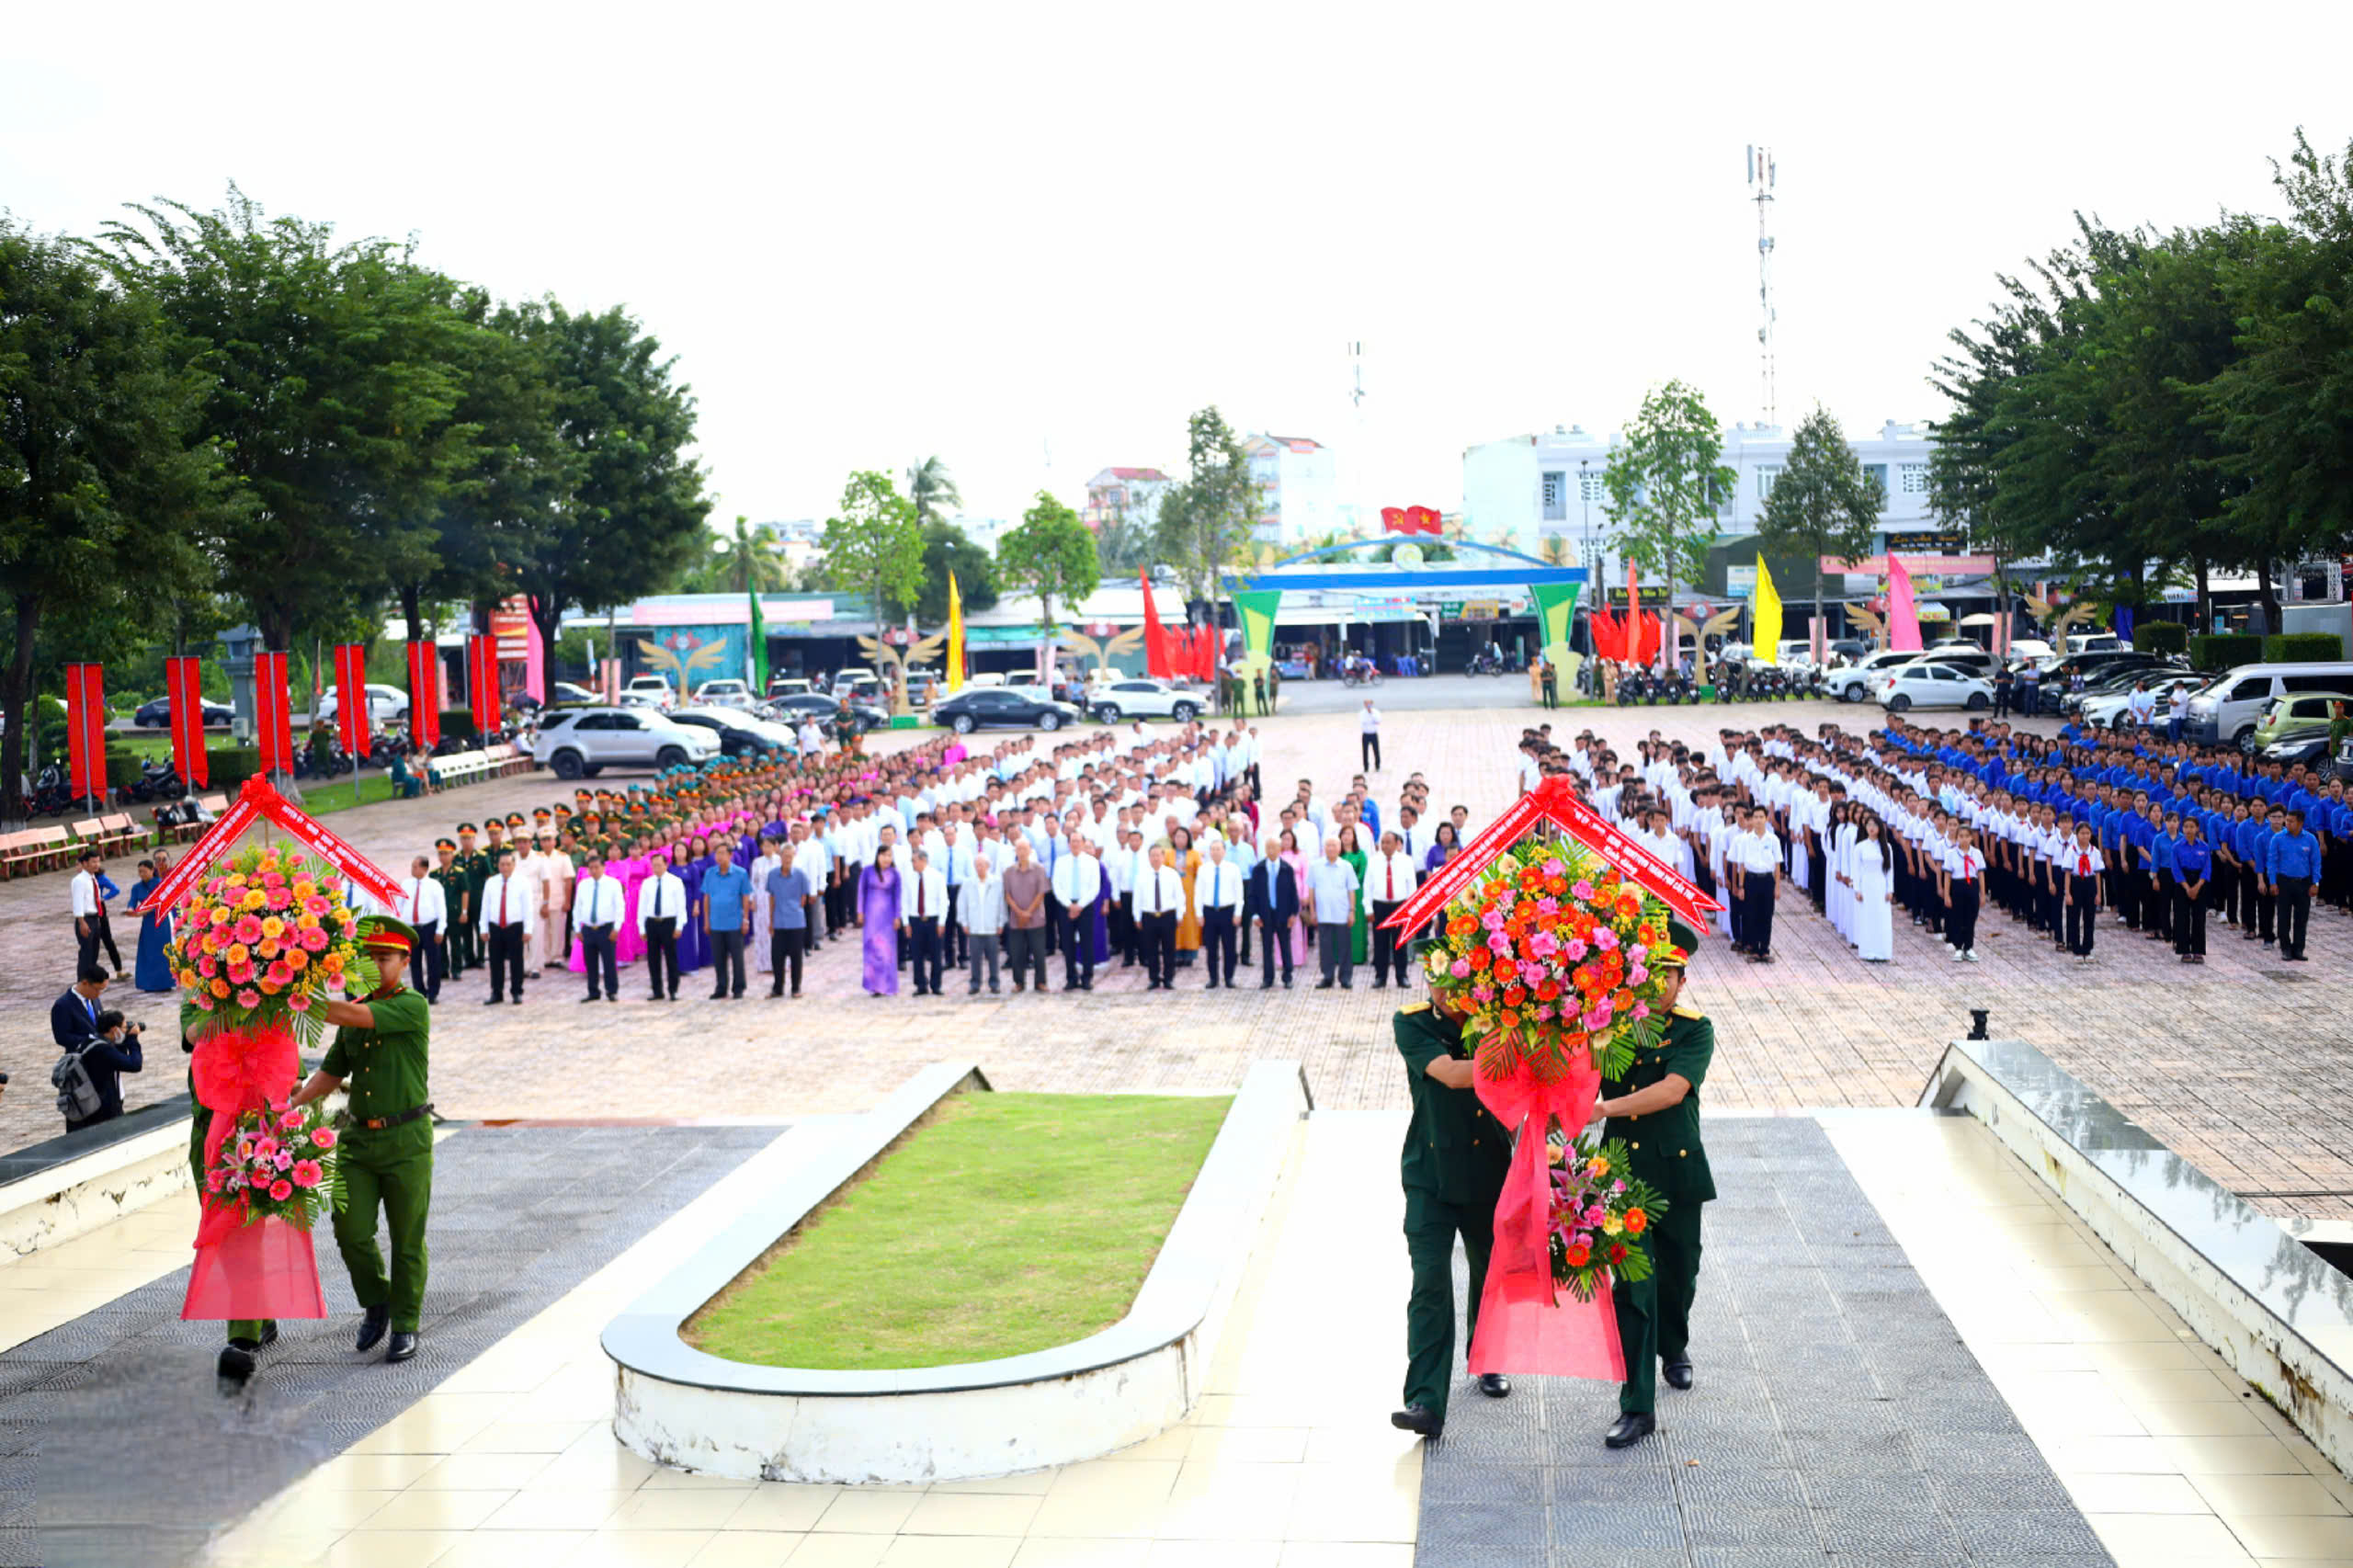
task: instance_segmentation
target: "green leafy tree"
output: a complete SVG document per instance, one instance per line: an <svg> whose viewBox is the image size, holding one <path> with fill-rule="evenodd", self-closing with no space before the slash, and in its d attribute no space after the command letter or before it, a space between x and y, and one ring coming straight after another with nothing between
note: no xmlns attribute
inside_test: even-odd
<svg viewBox="0 0 2353 1568"><path fill-rule="evenodd" d="M1040 602L1040 624L1051 632L1057 628L1056 605L1072 609L1096 592L1101 578L1095 537L1072 508L1046 491L1040 491L1035 504L1024 513L1022 522L1000 540L996 558L997 575L1007 588L1034 595Z"/></svg>
<svg viewBox="0 0 2353 1568"><path fill-rule="evenodd" d="M961 528L942 520L922 525L923 559L921 585L914 607L919 624L942 626L948 618L948 582L952 572L965 614L987 610L998 602L995 562L985 549L972 541Z"/></svg>
<svg viewBox="0 0 2353 1568"><path fill-rule="evenodd" d="M676 588L682 592L712 593L785 592L791 586L792 572L780 540L764 529L754 529L745 517L737 516L730 531L722 535L707 532L699 542L703 553L680 574Z"/></svg>
<svg viewBox="0 0 2353 1568"><path fill-rule="evenodd" d="M1172 568L1189 597L1209 600L1211 625L1222 625L1222 576L1230 569L1246 563L1246 553L1259 509L1260 494L1250 471L1247 452L1216 406L1197 411L1188 421L1188 468L1187 479L1170 486L1161 496L1154 528L1157 562Z"/></svg>
<svg viewBox="0 0 2353 1568"><path fill-rule="evenodd" d="M871 596L877 643L881 643L887 617L914 604L922 585L924 542L912 501L900 494L889 474L874 471L853 472L843 492L840 513L826 522L821 542L829 580Z"/></svg>
<svg viewBox="0 0 2353 1568"><path fill-rule="evenodd" d="M1766 554L1799 556L1814 565L1813 628L1824 628L1820 558L1858 559L1869 556L1886 495L1880 480L1864 470L1835 418L1819 406L1798 424L1788 458L1757 521L1758 542Z"/></svg>
<svg viewBox="0 0 2353 1568"><path fill-rule="evenodd" d="M1098 558L1105 574L1133 574L1154 562L1157 554L1156 509L1145 515L1131 502L1121 504L1096 532Z"/></svg>
<svg viewBox="0 0 2353 1568"><path fill-rule="evenodd" d="M963 504L961 493L943 459L934 454L906 470L907 494L915 509L918 522L926 526L945 520L949 509L961 507Z"/></svg>
<svg viewBox="0 0 2353 1568"><path fill-rule="evenodd" d="M694 437L696 405L689 387L674 381L675 360L620 306L597 313L574 313L551 299L516 309L514 329L544 355L552 394L555 434L572 476L559 497L545 510L535 509L500 543L502 557L525 595L544 650L552 652L567 606L592 612L624 603L669 581L703 540L710 506L701 468L685 455Z"/></svg>
<svg viewBox="0 0 2353 1568"><path fill-rule="evenodd" d="M243 598L270 647L290 648L300 628L381 598L436 545L432 517L453 476L469 463L475 432L457 422L468 324L458 286L415 263L412 246L377 239L338 244L330 226L284 216L273 219L233 186L224 210L204 213L175 201L131 209L137 217L106 225L101 245L123 285L153 297L176 335L178 358L209 378L201 429L218 441L248 498L214 543L225 584Z"/></svg>
<svg viewBox="0 0 2353 1568"><path fill-rule="evenodd" d="M21 821L26 722L45 620L72 636L106 631L113 646L51 647L51 655L121 657L124 637L171 630L177 605L201 606L210 577L204 545L238 521L237 496L224 475L218 449L199 434L206 381L184 367L167 325L151 300L119 288L68 242L37 236L0 218L0 593L9 615L7 656L0 676L0 820Z"/></svg>
<svg viewBox="0 0 2353 1568"><path fill-rule="evenodd" d="M1698 391L1678 380L1648 392L1604 466L1605 514L1620 531L1621 552L1643 568L1666 577L1666 632L1661 657L1667 667L1677 663L1680 632L1672 612L1677 583L1701 576L1713 529L1699 530L1701 520L1712 518L1722 498L1731 494L1735 475L1722 460L1722 428Z"/></svg>

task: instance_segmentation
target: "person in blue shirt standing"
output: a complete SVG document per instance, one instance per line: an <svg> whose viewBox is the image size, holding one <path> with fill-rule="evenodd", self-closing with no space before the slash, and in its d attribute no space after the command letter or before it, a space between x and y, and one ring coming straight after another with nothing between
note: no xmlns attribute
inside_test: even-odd
<svg viewBox="0 0 2353 1568"><path fill-rule="evenodd" d="M2149 813L2150 834L2148 847L2150 874L2144 895L2148 901L2145 934L2149 939L2171 941L2173 934L2173 909L2177 885L2173 869L2173 852L2178 838L2178 818L2169 813L2162 816L2153 805Z"/></svg>
<svg viewBox="0 0 2353 1568"><path fill-rule="evenodd" d="M2176 892L2173 916L2176 949L2183 963L2203 963L2206 954L2206 915L2212 867L2212 850L2203 838L2198 817L2184 818L2172 854Z"/></svg>
<svg viewBox="0 0 2353 1568"><path fill-rule="evenodd" d="M2284 961L2307 961L2304 949L2312 887L2321 862L2321 849L2316 836L2305 829L2302 812L2290 810L2285 813L2285 830L2274 836L2268 848L2267 875L2273 887L2278 909L2279 947Z"/></svg>
<svg viewBox="0 0 2353 1568"><path fill-rule="evenodd" d="M2247 800L2245 820L2235 826L2234 835L2234 855L2240 865L2241 886L2239 906L2239 923L2243 940L2252 940L2269 936L2269 907L2265 897L2265 849L2269 831L2259 801Z"/></svg>
<svg viewBox="0 0 2353 1568"><path fill-rule="evenodd" d="M745 993L745 943L747 916L752 903L750 875L733 864L733 844L723 839L713 845L716 864L704 873L701 883L702 924L710 940L714 978L712 999L742 998Z"/></svg>
<svg viewBox="0 0 2353 1568"><path fill-rule="evenodd" d="M2275 915L2278 904L2277 889L2270 869L2270 845L2285 829L2285 811L2275 805L2268 807L2264 816L2257 819L2264 824L2253 839L2252 859L2256 874L2256 914L2260 938L2264 945L2270 946L2275 943Z"/></svg>

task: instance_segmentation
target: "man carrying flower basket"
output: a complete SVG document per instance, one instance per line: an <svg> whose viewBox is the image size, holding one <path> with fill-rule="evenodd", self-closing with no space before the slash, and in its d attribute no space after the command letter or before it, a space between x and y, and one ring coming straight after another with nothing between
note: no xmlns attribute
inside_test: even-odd
<svg viewBox="0 0 2353 1568"><path fill-rule="evenodd" d="M1717 1197L1700 1132L1699 1089L1713 1055L1712 1026L1700 1011L1681 1002L1689 951L1696 947L1696 934L1678 921L1669 925L1670 944L1650 957L1671 1020L1654 1049L1641 1049L1621 1076L1604 1078L1598 1112L1608 1119L1605 1139L1627 1144L1631 1179L1653 1187L1668 1199L1663 1214L1646 1218L1637 1233L1650 1253L1653 1267L1641 1278L1620 1278L1612 1299L1626 1369L1620 1398L1621 1415L1604 1440L1611 1448L1626 1448L1654 1430L1655 1380L1661 1360L1670 1387L1688 1391L1694 1381L1688 1348L1689 1321L1701 1253L1701 1205Z"/></svg>

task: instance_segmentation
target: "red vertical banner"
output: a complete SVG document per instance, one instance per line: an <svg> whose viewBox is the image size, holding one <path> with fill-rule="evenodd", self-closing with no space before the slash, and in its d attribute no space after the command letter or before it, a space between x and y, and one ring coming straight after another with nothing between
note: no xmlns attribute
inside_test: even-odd
<svg viewBox="0 0 2353 1568"><path fill-rule="evenodd" d="M183 781L192 789L209 785L209 759L204 731L200 661L195 656L178 656L166 660L166 684L175 765Z"/></svg>
<svg viewBox="0 0 2353 1568"><path fill-rule="evenodd" d="M346 754L356 760L366 756L369 746L372 726L366 681L366 652L363 644L340 644L335 648L338 733Z"/></svg>
<svg viewBox="0 0 2353 1568"><path fill-rule="evenodd" d="M411 736L415 745L428 752L438 744L438 718L440 708L440 670L437 646L430 639L411 641L407 645L411 710Z"/></svg>
<svg viewBox="0 0 2353 1568"><path fill-rule="evenodd" d="M281 652L256 653L253 676L256 710L256 735L263 771L291 773L293 755L287 654Z"/></svg>
<svg viewBox="0 0 2353 1568"><path fill-rule="evenodd" d="M497 728L501 713L497 669L497 639L491 635L478 634L468 637L470 706L478 735L488 735Z"/></svg>
<svg viewBox="0 0 2353 1568"><path fill-rule="evenodd" d="M105 796L108 787L105 756L106 710L104 701L102 666L95 662L66 665L71 790L77 799L94 799Z"/></svg>
<svg viewBox="0 0 2353 1568"><path fill-rule="evenodd" d="M1140 569L1142 596L1142 617L1148 676L1165 680L1173 676L1168 633L1158 619L1149 567Z"/></svg>

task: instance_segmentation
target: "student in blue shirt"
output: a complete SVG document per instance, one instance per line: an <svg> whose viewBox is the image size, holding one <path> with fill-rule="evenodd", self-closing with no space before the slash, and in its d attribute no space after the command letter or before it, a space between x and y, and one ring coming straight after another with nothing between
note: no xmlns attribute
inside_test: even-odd
<svg viewBox="0 0 2353 1568"><path fill-rule="evenodd" d="M2212 870L2213 905L2230 926L2238 926L2243 864L2237 854L2238 832L2245 818L2245 804L2239 801L2224 811L2217 811L2209 840L2215 859Z"/></svg>
<svg viewBox="0 0 2353 1568"><path fill-rule="evenodd" d="M2154 823L2150 850L2151 876L2148 886L2151 902L2145 933L2150 939L2169 941L2173 939L2175 905L2177 896L2177 880L2175 870L2175 851L2179 839L2180 826L2177 814L2168 812Z"/></svg>
<svg viewBox="0 0 2353 1568"><path fill-rule="evenodd" d="M2308 961L2304 950L2312 887L2321 864L2321 849L2316 836L2305 829L2302 812L2291 810L2285 813L2285 830L2275 835L2268 848L2267 875L2274 889L2278 913L2279 947L2284 961Z"/></svg>
<svg viewBox="0 0 2353 1568"><path fill-rule="evenodd" d="M2212 867L2212 851L2204 839L2198 818L2190 817L2181 822L2180 837L2172 850L2173 870L2177 889L2174 914L2175 946L2182 962L2203 964L2206 953L2206 915Z"/></svg>
<svg viewBox="0 0 2353 1568"><path fill-rule="evenodd" d="M2242 858L2249 861L2255 876L2256 920L2244 926L2242 935L2251 940L2258 935L2265 946L2274 945L2274 922L2277 904L2276 889L2269 873L2269 850L2272 840L2285 828L2285 812L2274 805L2251 819L2258 825L2243 849Z"/></svg>

